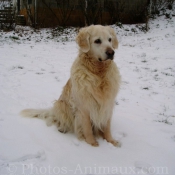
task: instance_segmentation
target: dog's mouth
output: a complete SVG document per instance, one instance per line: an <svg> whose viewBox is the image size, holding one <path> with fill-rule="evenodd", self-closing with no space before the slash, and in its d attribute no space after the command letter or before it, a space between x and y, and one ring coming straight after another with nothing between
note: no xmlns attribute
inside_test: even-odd
<svg viewBox="0 0 175 175"><path fill-rule="evenodd" d="M108 57L104 60L103 60L100 58L97 59L100 61L100 62L109 60L113 60L115 58L113 57Z"/></svg>

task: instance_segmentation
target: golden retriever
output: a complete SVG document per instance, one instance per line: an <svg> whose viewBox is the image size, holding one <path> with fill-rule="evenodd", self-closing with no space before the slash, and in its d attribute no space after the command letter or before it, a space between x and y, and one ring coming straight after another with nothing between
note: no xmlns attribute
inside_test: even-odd
<svg viewBox="0 0 175 175"><path fill-rule="evenodd" d="M118 41L114 30L107 26L96 25L92 25L81 29L80 30L76 38L76 41L79 47L79 53L71 68L71 74L69 79L63 89L63 91L59 99L55 102L53 107L50 109L28 109L21 111L21 116L36 117L46 119L48 125L55 123L59 131L64 133L70 131L75 133L79 139L83 139L89 144L93 146L98 146L98 142L96 140L96 136L101 136L109 142L116 146L120 146L119 142L113 139L110 129L110 125L116 96L119 90L120 82L120 75L117 67L114 61L114 51L118 46Z"/></svg>

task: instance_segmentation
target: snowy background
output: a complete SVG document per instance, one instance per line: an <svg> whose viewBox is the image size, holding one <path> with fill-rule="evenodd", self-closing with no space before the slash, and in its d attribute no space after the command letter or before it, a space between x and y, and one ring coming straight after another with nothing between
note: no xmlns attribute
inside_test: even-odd
<svg viewBox="0 0 175 175"><path fill-rule="evenodd" d="M58 35L57 30L46 29L34 31L30 28L17 26L16 31L8 32L4 32L0 31L0 144L0 175L54 175L59 174L76 175L80 174L91 175L98 174L103 175L152 174L175 175L175 17L168 19L163 16L150 21L150 30L146 33L140 30L142 26L130 25L124 25L122 29L116 26L112 26L116 31L119 41L119 48L116 52L115 57L115 61L120 71L122 78L122 82L121 89L117 98L112 123L112 133L115 139L121 140L122 148L117 148L103 140L98 138L99 147L93 147L82 141L77 140L76 136L71 133L63 134L57 131L55 126L47 127L45 122L38 119L23 118L18 114L22 109L29 108L44 108L51 107L54 101L60 96L62 89L70 75L70 68L78 52L78 48L75 42L76 29L70 28Z"/></svg>

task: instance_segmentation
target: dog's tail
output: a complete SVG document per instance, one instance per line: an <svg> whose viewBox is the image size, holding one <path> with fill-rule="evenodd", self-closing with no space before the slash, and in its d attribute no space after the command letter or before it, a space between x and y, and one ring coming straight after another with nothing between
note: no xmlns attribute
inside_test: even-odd
<svg viewBox="0 0 175 175"><path fill-rule="evenodd" d="M72 108L66 101L61 100L57 100L52 108L46 109L26 109L21 111L20 114L21 116L33 118L39 118L45 120L46 120L46 124L49 126L53 125L53 124L57 126L59 131L64 133L70 131L74 131L74 118L75 118L73 113Z"/></svg>
<svg viewBox="0 0 175 175"><path fill-rule="evenodd" d="M54 116L53 115L52 108L50 109L26 109L21 111L20 114L21 116L25 117L36 118L45 119L47 123L47 125L52 125L53 120Z"/></svg>

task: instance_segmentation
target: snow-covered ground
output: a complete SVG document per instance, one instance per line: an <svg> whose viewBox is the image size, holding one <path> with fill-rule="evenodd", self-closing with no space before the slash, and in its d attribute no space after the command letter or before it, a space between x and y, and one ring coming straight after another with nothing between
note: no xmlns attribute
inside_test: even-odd
<svg viewBox="0 0 175 175"><path fill-rule="evenodd" d="M100 147L93 147L82 141L77 140L76 136L71 133L63 134L57 131L55 126L47 127L45 122L38 119L23 118L18 114L22 109L29 108L44 108L51 107L53 103L60 95L63 87L69 77L70 72L70 68L77 54L78 49L74 40L76 35L75 29L71 28L59 36L54 30L54 38L50 29L44 29L36 32L28 28L17 27L16 32L0 32L0 144L0 175L56 175L60 174L73 175L83 174L88 175L128 175L145 174L150 175L154 174L171 175L175 175L175 17L166 20L164 16L157 19L150 21L150 30L146 33L142 32L134 25L125 25L123 30L114 26L116 30L120 45L118 50L116 51L115 60L120 70L122 78L122 84L121 89L117 98L112 123L112 133L115 139L120 140L122 144L121 148L117 148L101 139L98 139Z"/></svg>

